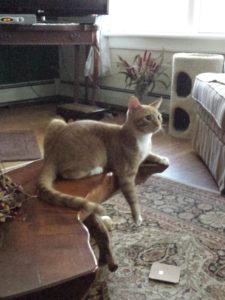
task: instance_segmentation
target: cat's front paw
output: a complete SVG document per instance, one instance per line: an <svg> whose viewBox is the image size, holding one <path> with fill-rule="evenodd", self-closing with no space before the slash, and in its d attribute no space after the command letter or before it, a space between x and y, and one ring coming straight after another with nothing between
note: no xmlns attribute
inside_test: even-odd
<svg viewBox="0 0 225 300"><path fill-rule="evenodd" d="M136 220L134 220L136 225L139 226L141 225L143 220L141 215L138 216L134 219Z"/></svg>
<svg viewBox="0 0 225 300"><path fill-rule="evenodd" d="M167 157L161 156L160 157L159 163L164 165L169 166L169 159Z"/></svg>

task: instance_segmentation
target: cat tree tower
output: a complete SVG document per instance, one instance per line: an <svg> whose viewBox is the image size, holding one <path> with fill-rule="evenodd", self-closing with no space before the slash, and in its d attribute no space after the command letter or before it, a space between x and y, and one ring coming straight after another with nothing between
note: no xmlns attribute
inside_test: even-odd
<svg viewBox="0 0 225 300"><path fill-rule="evenodd" d="M223 72L224 56L215 54L191 53L177 53L173 55L172 70L172 76L171 93L170 108L169 129L169 133L173 136L178 138L182 138L186 139L191 138L195 122L195 103L191 95L192 89L196 75L200 73L209 72L219 73Z"/></svg>

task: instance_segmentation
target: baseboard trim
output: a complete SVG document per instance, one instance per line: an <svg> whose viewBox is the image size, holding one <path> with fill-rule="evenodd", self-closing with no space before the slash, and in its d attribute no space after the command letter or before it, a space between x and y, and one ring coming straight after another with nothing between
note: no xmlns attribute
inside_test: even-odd
<svg viewBox="0 0 225 300"><path fill-rule="evenodd" d="M60 95L56 96L48 96L44 97L36 98L21 100L12 101L0 103L0 107L2 107L17 106L27 104L41 104L54 103L59 104L63 103L68 102L68 103L73 101L73 98L68 97L64 97Z"/></svg>
<svg viewBox="0 0 225 300"><path fill-rule="evenodd" d="M106 91L110 91L122 93L134 94L134 90L133 89L119 88L100 84L99 83L98 88ZM163 99L168 100L170 100L170 95L166 94L157 93L153 92L149 92L148 95L149 96L154 98L163 97ZM68 80L60 80L60 83L64 84L73 85L73 82ZM85 86L85 84L84 82L80 82L80 86L83 87ZM88 88L90 88L92 87L91 84L88 84Z"/></svg>
<svg viewBox="0 0 225 300"><path fill-rule="evenodd" d="M0 90L5 89L16 88L27 87L43 85L51 84L55 84L55 79L48 79L46 80L41 80L25 82L12 83L6 84L1 84L0 86Z"/></svg>

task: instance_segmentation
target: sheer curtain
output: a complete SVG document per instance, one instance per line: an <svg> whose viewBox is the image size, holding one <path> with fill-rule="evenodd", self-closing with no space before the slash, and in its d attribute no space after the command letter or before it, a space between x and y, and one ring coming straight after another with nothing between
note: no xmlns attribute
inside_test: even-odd
<svg viewBox="0 0 225 300"><path fill-rule="evenodd" d="M98 77L107 76L111 74L111 64L110 53L109 49L108 38L104 33L105 32L109 29L109 16L98 16L95 23L98 27L97 36L97 41L96 45L91 47L89 54L86 61L85 68L85 76L92 77L94 70L94 58L95 54L97 54L99 58L98 75L100 76Z"/></svg>

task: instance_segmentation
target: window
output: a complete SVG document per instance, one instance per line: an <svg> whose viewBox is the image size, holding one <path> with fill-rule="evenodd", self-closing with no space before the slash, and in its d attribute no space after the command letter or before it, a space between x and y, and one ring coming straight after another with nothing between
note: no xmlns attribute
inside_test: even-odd
<svg viewBox="0 0 225 300"><path fill-rule="evenodd" d="M225 6L225 1L221 0L201 0L200 5L198 23L198 31L201 33L210 33L221 34L225 34L225 20L224 16Z"/></svg>
<svg viewBox="0 0 225 300"><path fill-rule="evenodd" d="M203 34L225 34L225 19L223 15L225 8L225 0L109 0L109 27L111 33L126 34L141 34L145 35L152 34L186 34L190 35Z"/></svg>

